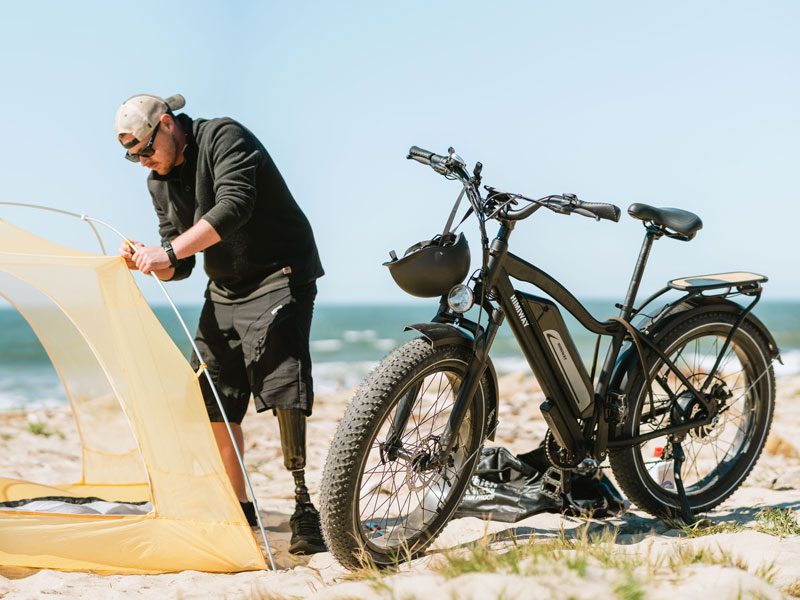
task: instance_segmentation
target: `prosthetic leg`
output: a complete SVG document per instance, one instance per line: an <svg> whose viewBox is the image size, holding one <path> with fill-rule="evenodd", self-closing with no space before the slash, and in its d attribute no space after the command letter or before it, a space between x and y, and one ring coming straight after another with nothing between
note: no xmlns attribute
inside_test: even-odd
<svg viewBox="0 0 800 600"><path fill-rule="evenodd" d="M296 554L311 554L327 550L322 537L318 512L311 502L305 481L306 451L306 416L301 409L287 409L275 408L279 424L282 450L286 469L291 472L294 479L296 507L290 521L292 534L289 552Z"/></svg>

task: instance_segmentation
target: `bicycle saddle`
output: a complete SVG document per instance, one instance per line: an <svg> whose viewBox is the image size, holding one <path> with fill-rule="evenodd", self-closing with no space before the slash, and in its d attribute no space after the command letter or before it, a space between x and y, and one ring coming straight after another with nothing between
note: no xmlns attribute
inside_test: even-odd
<svg viewBox="0 0 800 600"><path fill-rule="evenodd" d="M671 208L659 208L641 203L634 203L628 207L628 214L634 218L644 221L651 221L658 225L663 226L690 239L694 237L697 231L701 229L703 225L702 220L695 214L681 209Z"/></svg>

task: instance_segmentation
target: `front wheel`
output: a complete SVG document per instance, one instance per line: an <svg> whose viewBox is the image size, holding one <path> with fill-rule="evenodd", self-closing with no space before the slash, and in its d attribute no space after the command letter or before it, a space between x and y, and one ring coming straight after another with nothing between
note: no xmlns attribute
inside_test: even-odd
<svg viewBox="0 0 800 600"><path fill-rule="evenodd" d="M756 327L745 320L735 332L714 377L705 388L706 397L714 403L716 415L710 424L687 431L678 438L685 455L681 475L690 508L696 512L708 511L722 502L742 484L761 453L772 422L775 393L775 380L766 341ZM676 489L671 441L666 435L633 446L613 449L608 455L616 479L628 497L641 508L659 517L680 511L680 502ZM648 361L651 374L654 405L652 410L640 368L628 392L628 416L622 432L623 438L645 434L673 424L676 403L691 418L704 418L704 409L663 361L651 354ZM697 390L703 385L736 321L736 314L712 312L697 315L677 323L662 337L661 348Z"/></svg>
<svg viewBox="0 0 800 600"><path fill-rule="evenodd" d="M476 465L484 434L486 397L492 388L485 373L457 433L455 449L444 458L439 451L445 436L450 434L448 420L471 359L471 352L465 347L450 345L433 348L424 339L414 339L389 354L363 384L348 408L336 431L324 468L321 492L321 522L327 546L337 560L347 568L356 569L366 564L389 565L419 555L442 530L458 506Z"/></svg>

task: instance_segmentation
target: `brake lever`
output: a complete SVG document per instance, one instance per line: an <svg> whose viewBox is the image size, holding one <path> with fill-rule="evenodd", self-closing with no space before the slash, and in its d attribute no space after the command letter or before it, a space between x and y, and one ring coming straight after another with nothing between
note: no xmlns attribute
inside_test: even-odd
<svg viewBox="0 0 800 600"><path fill-rule="evenodd" d="M557 202L539 202L544 206L554 212L561 214L570 214L571 211L569 207Z"/></svg>
<svg viewBox="0 0 800 600"><path fill-rule="evenodd" d="M597 221L600 221L600 217L589 211L585 209L581 208L574 208L570 211L587 217L588 217L592 218Z"/></svg>
<svg viewBox="0 0 800 600"><path fill-rule="evenodd" d="M562 193L562 197L568 204L572 208L577 208L579 204L579 200L576 194L572 193Z"/></svg>
<svg viewBox="0 0 800 600"><path fill-rule="evenodd" d="M452 146L448 148L448 152L449 166L456 165L466 169L466 163L463 158L462 158L457 154Z"/></svg>

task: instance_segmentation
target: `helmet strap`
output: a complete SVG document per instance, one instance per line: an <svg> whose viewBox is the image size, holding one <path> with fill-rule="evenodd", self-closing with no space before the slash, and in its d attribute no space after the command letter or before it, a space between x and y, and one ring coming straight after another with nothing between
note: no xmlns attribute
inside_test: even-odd
<svg viewBox="0 0 800 600"><path fill-rule="evenodd" d="M450 230L461 201L464 195L466 190L466 186L464 186L461 191L455 203L447 221L443 232L440 239L440 244L443 244L446 237L450 232ZM456 228L462 223L464 219L463 219Z"/></svg>

